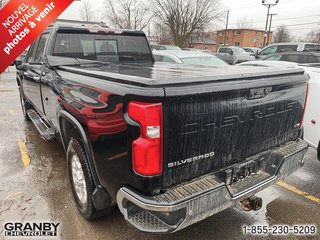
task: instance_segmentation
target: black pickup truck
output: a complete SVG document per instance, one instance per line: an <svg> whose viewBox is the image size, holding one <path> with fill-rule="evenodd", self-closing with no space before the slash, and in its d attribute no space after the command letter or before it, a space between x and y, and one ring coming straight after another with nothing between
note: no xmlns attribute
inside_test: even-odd
<svg viewBox="0 0 320 240"><path fill-rule="evenodd" d="M258 210L263 201L253 195L297 170L304 164L303 157L307 150L307 144L301 139L302 121L306 99L308 76L300 69L275 69L259 67L227 67L220 68L197 66L156 64L144 33L137 31L117 30L95 27L53 25L47 29L31 46L24 61L17 61L17 81L20 91L22 108L25 118L32 121L45 140L60 139L66 151L71 189L78 209L86 219L94 219L107 214L117 205L127 221L141 231L157 233L174 232L215 214L240 202L244 210Z"/></svg>

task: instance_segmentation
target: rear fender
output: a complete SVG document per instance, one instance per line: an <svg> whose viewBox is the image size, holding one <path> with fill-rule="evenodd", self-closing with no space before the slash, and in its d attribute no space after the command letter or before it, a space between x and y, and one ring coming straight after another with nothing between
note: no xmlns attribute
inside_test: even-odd
<svg viewBox="0 0 320 240"><path fill-rule="evenodd" d="M90 171L93 179L93 181L96 187L93 193L93 201L96 209L99 210L105 209L109 206L105 204L108 202L104 200L108 198L107 196L108 194L102 187L96 171L93 151L91 143L89 140L87 132L77 120L77 119L69 113L64 110L60 110L58 114L59 124L62 141L65 151L68 145L68 138L65 134L66 131L64 129L63 120L67 121L76 129L80 136L83 142L85 153L87 157L88 162Z"/></svg>

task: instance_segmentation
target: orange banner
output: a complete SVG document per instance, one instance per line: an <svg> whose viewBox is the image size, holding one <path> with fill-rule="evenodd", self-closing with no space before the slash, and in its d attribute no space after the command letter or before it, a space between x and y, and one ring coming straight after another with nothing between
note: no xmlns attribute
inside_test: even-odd
<svg viewBox="0 0 320 240"><path fill-rule="evenodd" d="M72 2L74 0L11 0L5 7L0 10L0 74L34 41Z"/></svg>

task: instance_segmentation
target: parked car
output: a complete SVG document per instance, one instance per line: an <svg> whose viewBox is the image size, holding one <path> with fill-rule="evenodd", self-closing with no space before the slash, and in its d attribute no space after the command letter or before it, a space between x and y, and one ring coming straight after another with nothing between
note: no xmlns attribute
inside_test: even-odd
<svg viewBox="0 0 320 240"><path fill-rule="evenodd" d="M81 26L75 27L53 24L39 36L29 49L25 62L17 62L17 80L23 114L26 120L30 119L45 140L60 139L66 152L66 163L71 191L78 210L85 219L93 219L106 215L117 205L124 217L131 225L144 232L165 233L177 231L233 206L240 201L245 210L258 210L262 205L262 199L253 195L303 167L303 157L307 150L307 143L300 139L308 76L300 69L271 69L247 67L205 68L190 65L156 64L144 33L139 31L117 30Z"/></svg>
<svg viewBox="0 0 320 240"><path fill-rule="evenodd" d="M258 66L277 68L303 68L310 77L308 88L308 95L305 108L305 112L303 122L303 129L304 127L303 136L304 140L313 148L317 149L317 156L320 161L320 113L319 104L320 82L320 64L300 64L289 62L284 62L264 61L254 61L241 64L239 65L246 66Z"/></svg>
<svg viewBox="0 0 320 240"><path fill-rule="evenodd" d="M232 65L244 62L249 61L255 60L254 54L247 53L246 51L239 47L225 46L218 48L218 50L216 56L219 58Z"/></svg>
<svg viewBox="0 0 320 240"><path fill-rule="evenodd" d="M303 67L310 76L308 95L308 100L306 105L306 109L304 119L304 138L313 148L317 149L317 156L320 161L320 113L319 104L320 82L320 64L311 64Z"/></svg>
<svg viewBox="0 0 320 240"><path fill-rule="evenodd" d="M249 47L242 47L242 49L246 51L248 53L252 54L256 54L260 49L261 48Z"/></svg>
<svg viewBox="0 0 320 240"><path fill-rule="evenodd" d="M151 49L154 50L182 50L182 49L176 46L172 45L150 45Z"/></svg>
<svg viewBox="0 0 320 240"><path fill-rule="evenodd" d="M164 51L154 51L153 54L156 62L168 63L183 64L204 65L216 66L223 67L229 65L212 54L211 54L200 51L191 51L168 50Z"/></svg>
<svg viewBox="0 0 320 240"><path fill-rule="evenodd" d="M296 52L285 52L272 54L265 57L261 58L261 60L274 61L282 61L293 62L301 64L316 63L320 63L320 52L300 52L294 51Z"/></svg>
<svg viewBox="0 0 320 240"><path fill-rule="evenodd" d="M296 51L300 52L305 51L319 51L320 49L320 44L310 43L297 43L293 42L291 43L280 43L274 44L267 46L259 51L256 55L257 60L258 59L271 54L276 53L287 52Z"/></svg>
<svg viewBox="0 0 320 240"><path fill-rule="evenodd" d="M193 48L182 48L182 50L187 51L201 51L199 49Z"/></svg>

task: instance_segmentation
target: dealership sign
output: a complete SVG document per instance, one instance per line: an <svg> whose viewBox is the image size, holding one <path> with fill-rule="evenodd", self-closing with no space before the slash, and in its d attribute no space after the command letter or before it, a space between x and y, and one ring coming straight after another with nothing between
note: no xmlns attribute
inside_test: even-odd
<svg viewBox="0 0 320 240"><path fill-rule="evenodd" d="M42 1L34 0L11 0L5 7L0 10L0 74L49 26L74 0L40 0Z"/></svg>
<svg viewBox="0 0 320 240"><path fill-rule="evenodd" d="M18 222L6 222L4 226L4 236L9 237L33 237L48 236L52 237L53 236L57 236L58 230L60 223L45 222L35 222L31 223L27 222L26 223Z"/></svg>

